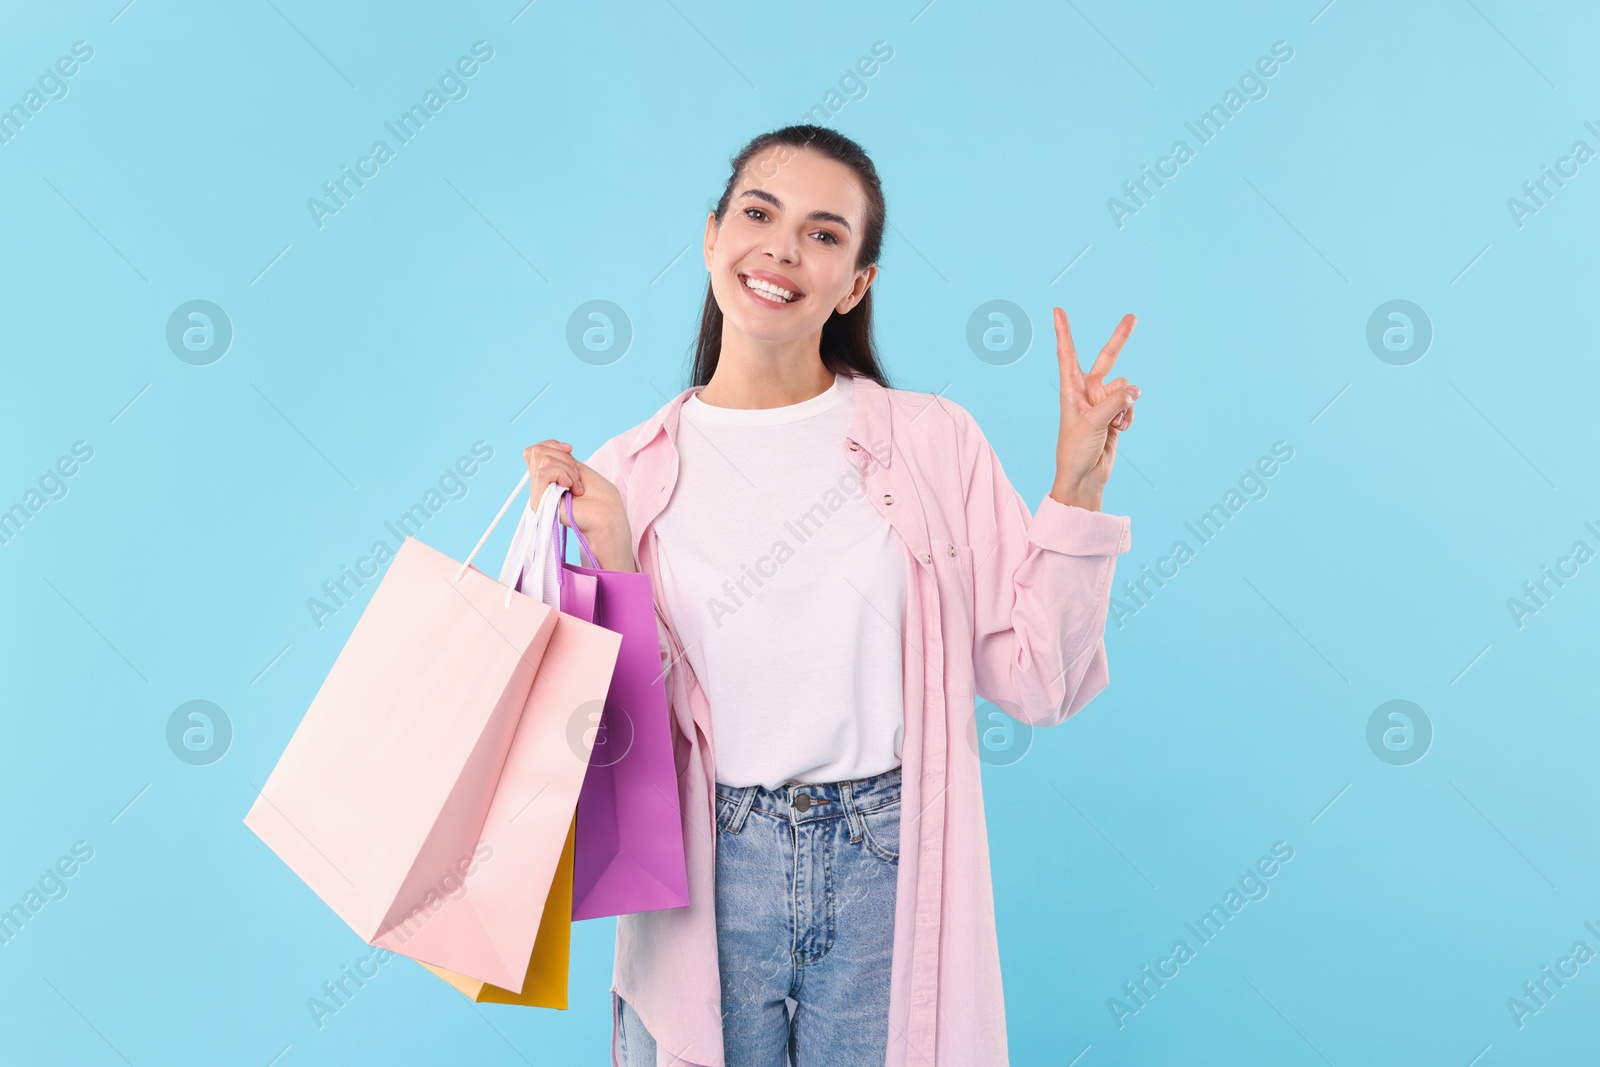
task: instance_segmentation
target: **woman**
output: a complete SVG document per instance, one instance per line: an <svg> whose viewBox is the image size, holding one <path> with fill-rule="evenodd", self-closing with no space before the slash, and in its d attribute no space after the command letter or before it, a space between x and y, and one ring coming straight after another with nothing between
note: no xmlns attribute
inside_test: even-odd
<svg viewBox="0 0 1600 1067"><path fill-rule="evenodd" d="M1116 556L1129 548L1129 519L1098 511L1120 432L1130 426L1138 390L1122 378L1104 381L1135 321L1126 315L1086 377L1079 368L1064 313L1055 309L1062 393L1053 488L1032 517L968 412L948 400L888 387L871 340L871 291L885 223L884 197L873 164L855 142L823 127L793 126L760 136L741 151L704 235L709 280L691 385L645 422L609 440L584 463L554 439L528 447L532 508L551 481L572 489L574 519L604 567L652 574L673 718L691 905L619 917L613 993L613 1065L783 1066L786 1054L797 1063L955 1067L1008 1062L973 710L976 694L1035 726L1062 722L1108 684L1103 632Z"/></svg>

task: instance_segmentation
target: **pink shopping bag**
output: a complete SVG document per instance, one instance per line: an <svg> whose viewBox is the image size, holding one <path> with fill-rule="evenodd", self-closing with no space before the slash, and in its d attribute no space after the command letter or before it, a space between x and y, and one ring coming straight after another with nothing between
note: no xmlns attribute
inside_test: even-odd
<svg viewBox="0 0 1600 1067"><path fill-rule="evenodd" d="M579 920L689 905L683 829L653 591L649 574L602 569L573 517L571 491L552 482L536 512L525 564L515 561L500 577L550 604L558 595L560 611L618 632L622 644L602 712L585 725L592 735L592 753L578 802L572 918ZM570 527L593 567L565 563L566 532ZM558 522L555 511L565 503L568 526Z"/></svg>
<svg viewBox="0 0 1600 1067"><path fill-rule="evenodd" d="M526 474L464 564L410 537L405 540L244 822L368 943L520 993L545 903L562 856L593 742L573 726L603 706L620 646L619 635L504 586L470 564L527 480Z"/></svg>

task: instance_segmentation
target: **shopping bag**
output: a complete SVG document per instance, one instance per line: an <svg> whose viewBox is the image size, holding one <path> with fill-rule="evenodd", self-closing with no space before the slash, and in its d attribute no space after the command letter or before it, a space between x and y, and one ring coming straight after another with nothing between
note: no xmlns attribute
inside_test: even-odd
<svg viewBox="0 0 1600 1067"><path fill-rule="evenodd" d="M546 900L552 889L590 757L583 734L569 728L602 708L621 643L618 634L509 589L470 564L527 481L527 473L463 564L412 538L405 539L244 822L366 942L517 992L522 989Z"/></svg>
<svg viewBox="0 0 1600 1067"><path fill-rule="evenodd" d="M421 965L452 985L470 999L479 1003L495 1003L564 1009L568 1008L568 980L570 953L573 853L575 834L575 820L570 824L567 839L556 874L543 908L537 936L521 990L517 992L425 963Z"/></svg>
<svg viewBox="0 0 1600 1067"><path fill-rule="evenodd" d="M570 490L551 482L534 515L528 567L501 576L569 615L589 620L621 635L621 647L603 709L589 725L591 757L578 802L572 919L578 920L684 906L689 903L683 830L653 591L649 574L603 570L573 516ZM573 530L592 568L565 563L567 529ZM558 503L566 504L567 525L556 520Z"/></svg>

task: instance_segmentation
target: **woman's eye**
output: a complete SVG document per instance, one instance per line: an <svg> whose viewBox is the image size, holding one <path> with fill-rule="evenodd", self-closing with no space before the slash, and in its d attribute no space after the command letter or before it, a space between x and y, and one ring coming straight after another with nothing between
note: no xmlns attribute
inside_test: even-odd
<svg viewBox="0 0 1600 1067"><path fill-rule="evenodd" d="M748 207L743 212L747 218L751 218L755 221L762 221L766 219L766 213L760 209L752 207ZM839 242L836 236L827 231L816 231L815 235L819 235L826 239L827 243L838 244Z"/></svg>

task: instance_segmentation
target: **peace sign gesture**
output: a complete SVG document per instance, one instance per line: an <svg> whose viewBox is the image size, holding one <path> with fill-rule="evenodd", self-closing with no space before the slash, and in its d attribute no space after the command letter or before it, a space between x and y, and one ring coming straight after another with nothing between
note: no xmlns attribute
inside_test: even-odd
<svg viewBox="0 0 1600 1067"><path fill-rule="evenodd" d="M1056 453L1057 474L1050 495L1060 502L1099 511L1104 488L1110 474L1120 433L1132 425L1134 402L1141 391L1122 377L1104 381L1136 321L1132 314L1125 315L1086 376L1080 368L1065 312L1057 306L1054 311L1060 378L1061 412Z"/></svg>

